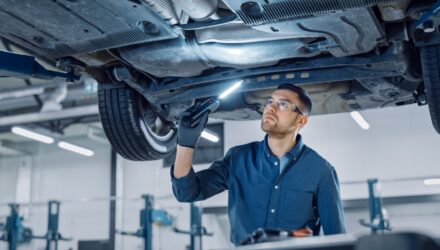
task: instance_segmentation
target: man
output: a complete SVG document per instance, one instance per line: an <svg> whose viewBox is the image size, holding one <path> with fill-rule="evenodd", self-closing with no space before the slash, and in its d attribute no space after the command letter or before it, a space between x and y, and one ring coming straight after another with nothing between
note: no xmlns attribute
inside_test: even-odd
<svg viewBox="0 0 440 250"><path fill-rule="evenodd" d="M207 122L208 114L203 115L194 127L190 127L191 109L183 114L178 133L178 143L175 163L171 170L173 191L177 199L182 202L192 202L206 199L225 190L229 190L228 205L228 213L231 226L231 240L236 246L257 228L295 230L308 228L317 236L321 224L324 234L336 234L345 233L345 228L342 208L339 191L339 184L335 170L327 161L303 143L299 130L307 124L312 105L308 94L301 88L291 84L284 84L279 86L266 101L261 123L261 129L267 133L263 141L251 143L231 148L222 159L213 162L209 169L195 173L192 167L192 156L199 137Z"/></svg>

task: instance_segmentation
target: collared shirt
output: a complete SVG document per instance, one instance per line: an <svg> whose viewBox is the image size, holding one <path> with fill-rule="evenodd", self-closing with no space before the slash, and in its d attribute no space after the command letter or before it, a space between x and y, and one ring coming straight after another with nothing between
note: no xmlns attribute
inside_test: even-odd
<svg viewBox="0 0 440 250"><path fill-rule="evenodd" d="M228 203L228 214L231 227L231 240L236 246L257 228L264 228L294 230L305 227L314 228L321 223L324 234L336 234L345 233L344 217L340 196L338 179L334 168L323 158L312 149L303 144L301 136L297 135L296 144L286 155L290 160L280 175L280 159L271 153L266 136L264 140L234 147L229 150L224 157L216 161L207 169L195 173L192 168L188 175L177 179L173 175L173 166L171 170L173 192L179 202L190 202L204 200L225 190L229 190Z"/></svg>
<svg viewBox="0 0 440 250"><path fill-rule="evenodd" d="M279 157L280 165L280 174L282 173L285 168L288 164L291 157L291 156L288 151L288 153L281 157Z"/></svg>

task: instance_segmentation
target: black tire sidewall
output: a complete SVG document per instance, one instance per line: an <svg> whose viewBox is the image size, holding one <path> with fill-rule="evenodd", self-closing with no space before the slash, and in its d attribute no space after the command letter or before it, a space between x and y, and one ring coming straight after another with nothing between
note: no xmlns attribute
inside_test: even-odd
<svg viewBox="0 0 440 250"><path fill-rule="evenodd" d="M153 160L162 159L169 155L174 151L177 144L177 132L175 129L172 135L167 140L161 141L156 139L147 128L147 125L143 118L143 112L154 112L143 109L142 106L146 100L134 90L128 87L107 88L100 85L98 92L99 111L103 127L109 141L117 153L127 159L137 161Z"/></svg>
<svg viewBox="0 0 440 250"><path fill-rule="evenodd" d="M435 45L431 46L421 47L421 55L422 67L424 78L424 82L429 109L432 123L436 131L440 134L440 45Z"/></svg>

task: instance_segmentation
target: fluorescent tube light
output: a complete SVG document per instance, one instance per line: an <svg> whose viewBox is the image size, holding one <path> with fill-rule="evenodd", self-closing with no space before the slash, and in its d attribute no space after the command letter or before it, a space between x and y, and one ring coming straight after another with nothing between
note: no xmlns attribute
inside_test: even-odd
<svg viewBox="0 0 440 250"><path fill-rule="evenodd" d="M58 147L62 148L63 149L77 153L82 155L89 156L89 157L94 155L94 151L93 151L89 149L85 148L72 144L63 141L59 141L61 142L58 142Z"/></svg>
<svg viewBox="0 0 440 250"><path fill-rule="evenodd" d="M429 186L434 185L440 185L440 178L434 178L430 179L426 179L424 180L424 184Z"/></svg>
<svg viewBox="0 0 440 250"><path fill-rule="evenodd" d="M225 91L217 98L219 99L223 99L235 90L240 87L243 81L244 80L240 80Z"/></svg>
<svg viewBox="0 0 440 250"><path fill-rule="evenodd" d="M219 140L219 138L215 135L210 133L205 130L204 130L201 135L204 138L212 142L218 142Z"/></svg>
<svg viewBox="0 0 440 250"><path fill-rule="evenodd" d="M350 114L351 116L354 120L362 129L367 130L371 127L370 126L368 123L362 116L358 111L352 111Z"/></svg>
<svg viewBox="0 0 440 250"><path fill-rule="evenodd" d="M47 144L51 144L54 143L54 139L48 136L43 135L26 129L20 127L14 126L13 128L12 126L11 132L18 135L31 139L42 142Z"/></svg>

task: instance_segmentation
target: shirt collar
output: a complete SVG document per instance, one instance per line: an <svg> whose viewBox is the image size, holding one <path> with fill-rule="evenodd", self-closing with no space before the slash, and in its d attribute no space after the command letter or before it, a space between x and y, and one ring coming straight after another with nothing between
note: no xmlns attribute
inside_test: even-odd
<svg viewBox="0 0 440 250"><path fill-rule="evenodd" d="M297 157L301 151L304 146L302 138L303 137L299 134L298 133L296 139L296 143L295 145L291 150L287 152L285 156L288 156L289 158L293 157ZM264 151L267 156L273 155L268 145L268 136L267 133L263 141L264 145Z"/></svg>

